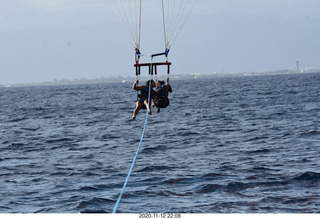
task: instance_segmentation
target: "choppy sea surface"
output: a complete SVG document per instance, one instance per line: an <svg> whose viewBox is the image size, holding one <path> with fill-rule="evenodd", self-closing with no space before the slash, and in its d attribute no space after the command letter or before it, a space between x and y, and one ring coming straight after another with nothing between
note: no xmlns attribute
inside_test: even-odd
<svg viewBox="0 0 320 219"><path fill-rule="evenodd" d="M197 213L320 213L320 74L298 74L290 75L247 77L233 77L176 81L171 82L173 92L170 96L171 105L157 114L154 108L153 113L149 118L141 150L118 209L118 213L164 212ZM110 84L38 87L0 88L0 167L0 213L81 213L100 212L111 213L125 180L140 140L147 111L141 111L135 121L130 120L135 106L136 94L129 83Z"/></svg>

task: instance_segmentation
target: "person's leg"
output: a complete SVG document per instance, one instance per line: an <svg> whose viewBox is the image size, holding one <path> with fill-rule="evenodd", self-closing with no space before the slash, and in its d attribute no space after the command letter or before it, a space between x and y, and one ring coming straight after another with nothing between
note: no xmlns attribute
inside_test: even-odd
<svg viewBox="0 0 320 219"><path fill-rule="evenodd" d="M160 112L159 104L158 99L153 99L153 105L152 103L153 108L155 105L157 109L157 112Z"/></svg>
<svg viewBox="0 0 320 219"><path fill-rule="evenodd" d="M139 112L139 110L140 110L142 106L141 107L142 104L138 101L137 101L135 110L134 110L132 119L135 120L136 117Z"/></svg>
<svg viewBox="0 0 320 219"><path fill-rule="evenodd" d="M148 104L148 100L146 100L145 99L144 104L146 107L150 115L152 115L151 108Z"/></svg>

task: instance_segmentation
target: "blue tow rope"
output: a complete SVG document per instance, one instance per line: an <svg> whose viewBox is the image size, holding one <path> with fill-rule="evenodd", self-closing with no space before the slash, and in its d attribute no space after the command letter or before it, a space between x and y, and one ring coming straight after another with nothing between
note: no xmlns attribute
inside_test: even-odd
<svg viewBox="0 0 320 219"><path fill-rule="evenodd" d="M126 187L133 169L134 166L140 150L142 143L146 128L148 117L148 111L147 109L146 117L142 134L140 140L139 145L137 149L136 153L131 166L128 174L122 189L115 206L112 213L115 214L120 203L121 199ZM150 100L151 100L150 96L151 90L151 84L150 85L149 83L149 89L148 104L149 108L150 106ZM151 72L150 75L150 84L151 82L152 76ZM151 70L152 68L152 64L150 64L151 66Z"/></svg>

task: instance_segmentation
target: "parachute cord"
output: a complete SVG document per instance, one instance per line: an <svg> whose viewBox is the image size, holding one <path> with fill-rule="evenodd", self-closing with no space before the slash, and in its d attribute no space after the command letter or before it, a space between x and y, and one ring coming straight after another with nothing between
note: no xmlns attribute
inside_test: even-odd
<svg viewBox="0 0 320 219"><path fill-rule="evenodd" d="M113 0L112 3L114 4L109 3L108 0L104 0L108 8L117 21L119 25L120 25L127 37L129 41L132 45L134 48L138 48L140 43L136 37L138 36L134 27L139 25L132 23L131 25L130 23L124 6L122 0L117 0L119 1ZM130 10L131 12L131 7L129 4ZM141 23L139 28L141 29ZM113 8L114 6L114 10Z"/></svg>
<svg viewBox="0 0 320 219"><path fill-rule="evenodd" d="M167 43L168 45L167 41L167 37L168 39L166 32L166 19L164 13L164 5L163 0L162 1L162 17L163 25L164 39L165 48L167 48Z"/></svg>
<svg viewBox="0 0 320 219"><path fill-rule="evenodd" d="M139 51L140 50L141 42L141 14L142 4L142 0L140 0L139 3L139 32L138 47Z"/></svg>
<svg viewBox="0 0 320 219"><path fill-rule="evenodd" d="M146 116L144 126L140 140L139 145L138 147L134 158L129 171L126 179L122 189L119 196L112 213L115 214L120 203L121 199L126 187L133 169L134 166L140 150L144 136L147 124L148 118L148 111L147 109ZM152 75L150 71L150 79L149 88L148 103L148 107L150 107L151 95L151 85ZM151 70L153 66L151 61Z"/></svg>
<svg viewBox="0 0 320 219"><path fill-rule="evenodd" d="M190 16L198 0L181 0L176 2L176 0L170 2L169 0L168 0L166 4L165 5L164 0L162 0L162 5L163 23L165 35L165 39L166 49L170 49L172 45L180 33L183 27ZM164 12L166 5L167 7L167 12ZM165 19L165 15L167 15L167 19ZM174 16L175 12L178 15ZM172 7L171 11L169 8ZM191 5L190 7L187 5Z"/></svg>
<svg viewBox="0 0 320 219"><path fill-rule="evenodd" d="M170 42L171 46L173 44L180 33L183 27L190 16L198 0L195 0L193 3L193 4L190 10L189 11L189 12L182 23L179 29L175 35L175 36L171 43ZM171 47L170 45L169 48Z"/></svg>

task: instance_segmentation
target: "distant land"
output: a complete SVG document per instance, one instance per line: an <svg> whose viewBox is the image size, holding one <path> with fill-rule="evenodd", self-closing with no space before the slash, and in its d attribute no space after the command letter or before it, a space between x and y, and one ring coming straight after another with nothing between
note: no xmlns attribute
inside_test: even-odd
<svg viewBox="0 0 320 219"><path fill-rule="evenodd" d="M120 76L116 77L102 77L94 79L90 79L84 78L70 80L68 79L63 79L59 80L54 78L53 81L48 81L36 83L27 83L5 84L0 84L0 87L15 87L38 86L49 86L70 85L93 84L116 83L123 83L127 82L133 83L136 79L136 77L123 77ZM193 73L195 74L174 74L170 75L170 80L181 80L198 79L205 78L224 77L255 76L274 75L297 74L320 73L320 69L313 69L309 70L281 70L261 72L251 72L229 73L216 73L216 72L209 74ZM139 77L140 81L145 81L149 79L149 77L143 76ZM161 77L159 80L164 79L162 74Z"/></svg>

